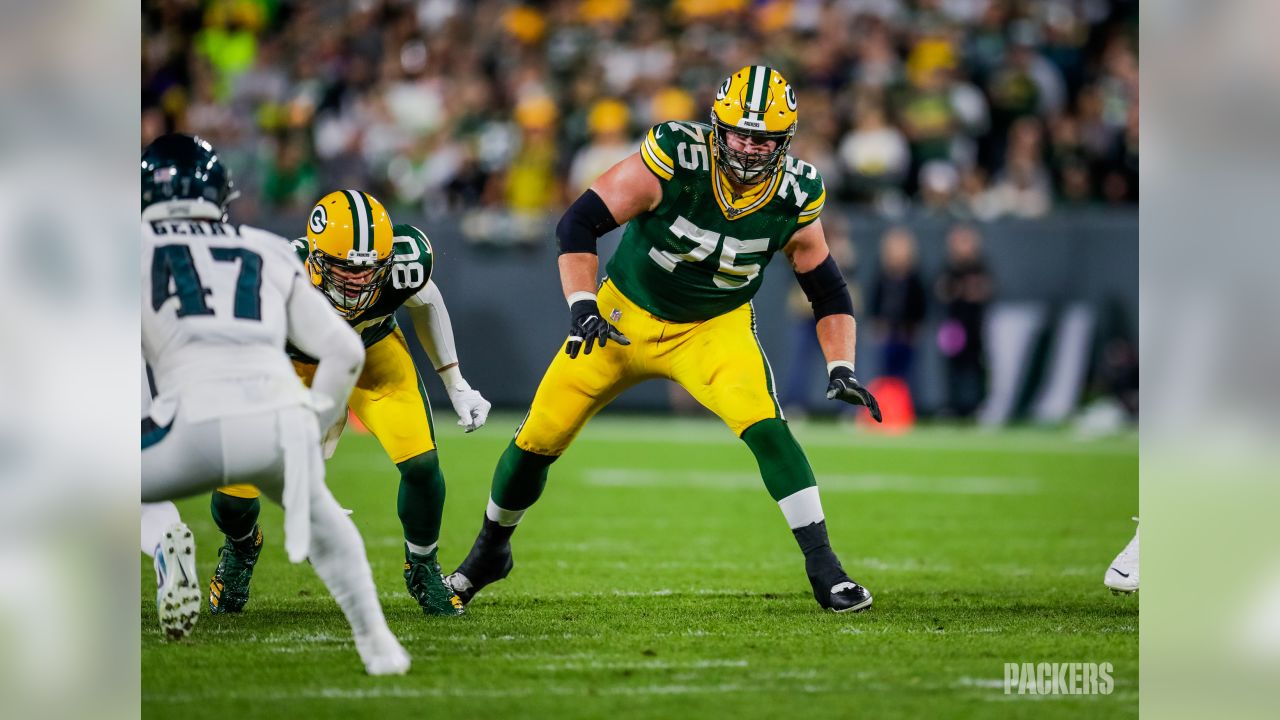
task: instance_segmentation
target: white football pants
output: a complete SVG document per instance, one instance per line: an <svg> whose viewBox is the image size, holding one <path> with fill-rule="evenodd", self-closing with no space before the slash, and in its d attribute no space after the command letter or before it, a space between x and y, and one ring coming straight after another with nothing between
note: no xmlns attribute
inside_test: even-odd
<svg viewBox="0 0 1280 720"><path fill-rule="evenodd" d="M175 505L171 502L166 501L158 503L142 503L141 508L141 550L144 554L153 557L165 531L174 524L181 522L181 518Z"/></svg>
<svg viewBox="0 0 1280 720"><path fill-rule="evenodd" d="M246 483L255 485L270 499L285 506L285 544L294 563L309 557L316 571L342 609L357 637L390 633L378 600L361 536L325 485L318 424L314 411L298 406L191 422L184 421L181 405L163 437L142 451L142 501L155 502L212 491L226 484Z"/></svg>

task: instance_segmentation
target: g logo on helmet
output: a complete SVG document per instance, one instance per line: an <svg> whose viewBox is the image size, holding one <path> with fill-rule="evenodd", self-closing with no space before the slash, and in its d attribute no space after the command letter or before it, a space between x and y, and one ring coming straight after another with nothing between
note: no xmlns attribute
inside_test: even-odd
<svg viewBox="0 0 1280 720"><path fill-rule="evenodd" d="M784 96L788 107L790 111L795 112L797 107L797 102L795 93L791 85L787 84L785 88Z"/></svg>
<svg viewBox="0 0 1280 720"><path fill-rule="evenodd" d="M732 76L726 78L718 90L716 97L717 101L724 99L729 91L732 80Z"/></svg>
<svg viewBox="0 0 1280 720"><path fill-rule="evenodd" d="M310 216L309 222L309 226L312 231L317 234L323 232L327 225L327 212L323 205L317 205L313 210Z"/></svg>

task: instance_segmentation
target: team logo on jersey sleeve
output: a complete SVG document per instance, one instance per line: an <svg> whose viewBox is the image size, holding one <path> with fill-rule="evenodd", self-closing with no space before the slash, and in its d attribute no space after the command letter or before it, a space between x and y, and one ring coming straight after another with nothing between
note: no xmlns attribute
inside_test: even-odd
<svg viewBox="0 0 1280 720"><path fill-rule="evenodd" d="M309 226L312 231L317 234L323 232L327 225L327 211L323 205L316 205L310 215Z"/></svg>

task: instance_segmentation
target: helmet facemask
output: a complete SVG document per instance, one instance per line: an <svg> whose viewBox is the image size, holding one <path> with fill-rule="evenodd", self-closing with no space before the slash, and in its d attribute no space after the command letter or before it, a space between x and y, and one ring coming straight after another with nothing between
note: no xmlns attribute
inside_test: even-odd
<svg viewBox="0 0 1280 720"><path fill-rule="evenodd" d="M782 168L795 130L794 123L788 130L775 132L746 130L728 125L720 120L713 110L711 115L715 166L731 180L742 185L753 186L769 180ZM751 138L759 143L772 140L776 142L775 149L765 152L750 152L733 149L729 144L727 135L731 131Z"/></svg>
<svg viewBox="0 0 1280 720"><path fill-rule="evenodd" d="M389 255L379 261L374 253L367 253L373 257L340 259L317 250L308 257L313 272L320 277L319 286L334 307L343 315L349 317L368 309L379 297L381 288L389 278L393 258ZM357 281L345 276L358 275L368 272L368 279ZM360 254L353 250L349 256Z"/></svg>

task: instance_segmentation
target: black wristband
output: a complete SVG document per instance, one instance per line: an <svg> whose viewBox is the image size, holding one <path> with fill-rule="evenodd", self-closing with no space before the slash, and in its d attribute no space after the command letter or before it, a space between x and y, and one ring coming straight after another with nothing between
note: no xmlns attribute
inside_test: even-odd
<svg viewBox="0 0 1280 720"><path fill-rule="evenodd" d="M619 227L603 201L594 190L588 189L567 209L556 228L560 254L584 252L597 254L597 238Z"/></svg>
<svg viewBox="0 0 1280 720"><path fill-rule="evenodd" d="M852 301L844 278L833 258L828 254L825 260L812 270L804 273L795 273L800 285L811 305L816 320L829 315L842 314L853 315Z"/></svg>

